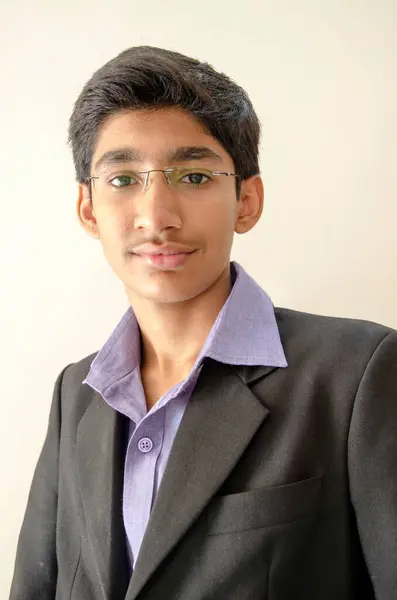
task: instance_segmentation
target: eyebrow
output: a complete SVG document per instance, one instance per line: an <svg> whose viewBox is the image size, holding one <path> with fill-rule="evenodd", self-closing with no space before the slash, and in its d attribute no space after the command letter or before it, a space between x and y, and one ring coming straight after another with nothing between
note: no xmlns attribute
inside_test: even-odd
<svg viewBox="0 0 397 600"><path fill-rule="evenodd" d="M171 164L177 162L187 162L193 160L201 160L210 159L219 162L223 162L222 156L207 146L183 146L170 150L165 156L165 162ZM131 162L143 162L144 157L138 149L131 147L125 147L112 150L105 152L98 160L95 164L94 169L96 171L102 167L120 164L125 164Z"/></svg>

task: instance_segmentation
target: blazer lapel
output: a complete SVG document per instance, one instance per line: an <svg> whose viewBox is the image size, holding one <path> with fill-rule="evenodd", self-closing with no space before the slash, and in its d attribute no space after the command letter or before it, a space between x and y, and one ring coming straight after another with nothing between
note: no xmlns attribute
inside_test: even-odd
<svg viewBox="0 0 397 600"><path fill-rule="evenodd" d="M91 547L91 552L102 591L103 598L115 597L124 599L128 584L128 569L125 534L122 513L122 499L125 455L127 438L127 419L110 407L97 392L88 391L93 394L93 398L79 424L77 436L77 467L81 494L87 527L88 541Z"/></svg>
<svg viewBox="0 0 397 600"><path fill-rule="evenodd" d="M209 361L205 363L176 435L159 490L142 543L128 589L126 600L134 600L161 562L178 542L202 511L233 469L255 433L269 412L250 390L247 384L275 370L269 367L235 367Z"/></svg>

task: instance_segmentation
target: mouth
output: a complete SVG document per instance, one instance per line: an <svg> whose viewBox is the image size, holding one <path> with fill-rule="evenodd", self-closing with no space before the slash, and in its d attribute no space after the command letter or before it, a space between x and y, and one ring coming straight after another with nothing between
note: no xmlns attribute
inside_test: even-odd
<svg viewBox="0 0 397 600"><path fill-rule="evenodd" d="M138 259L142 260L148 264L161 270L175 269L175 268L183 266L196 251L191 252L185 252L168 254L134 254Z"/></svg>

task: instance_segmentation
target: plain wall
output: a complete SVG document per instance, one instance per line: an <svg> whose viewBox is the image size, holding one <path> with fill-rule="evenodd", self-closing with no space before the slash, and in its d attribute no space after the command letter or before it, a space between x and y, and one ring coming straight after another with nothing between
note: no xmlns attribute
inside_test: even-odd
<svg viewBox="0 0 397 600"><path fill-rule="evenodd" d="M107 264L99 242L87 237L76 220L76 190L71 155L66 143L68 120L73 104L87 78L107 60L131 45L147 44L174 49L208 61L240 83L250 94L263 126L261 165L266 194L263 218L251 233L236 238L232 258L240 262L270 295L275 305L311 312L372 320L397 328L397 168L397 3L393 0L247 0L243 3L207 0L198 3L154 0L150 2L73 0L67 2L0 0L1 212L1 371L2 391L0 445L2 492L0 498L0 598L8 597L17 541L35 464L44 439L54 382L63 367L99 349L128 306L124 289Z"/></svg>

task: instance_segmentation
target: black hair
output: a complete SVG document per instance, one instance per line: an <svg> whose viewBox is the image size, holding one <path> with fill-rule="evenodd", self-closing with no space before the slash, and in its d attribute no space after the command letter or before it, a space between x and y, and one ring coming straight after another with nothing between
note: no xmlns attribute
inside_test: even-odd
<svg viewBox="0 0 397 600"><path fill-rule="evenodd" d="M75 104L69 123L69 140L72 150L77 182L82 183L89 181L92 158L97 138L102 124L107 117L119 111L127 109L159 108L172 106L184 109L197 119L205 129L219 142L232 158L238 175L243 179L259 173L259 159L260 123L247 93L226 75L217 71L209 64L173 51L149 46L137 46L125 50L96 71L83 88ZM238 197L241 180L236 179Z"/></svg>

